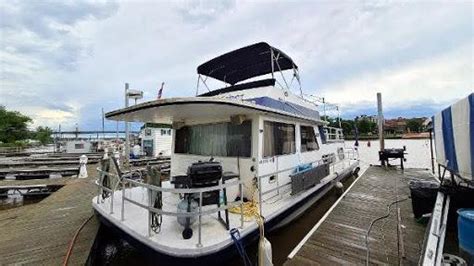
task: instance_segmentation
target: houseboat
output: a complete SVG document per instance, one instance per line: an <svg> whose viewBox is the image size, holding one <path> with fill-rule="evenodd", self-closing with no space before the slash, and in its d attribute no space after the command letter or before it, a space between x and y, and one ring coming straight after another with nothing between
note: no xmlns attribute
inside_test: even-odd
<svg viewBox="0 0 474 266"><path fill-rule="evenodd" d="M107 119L123 121L168 124L172 124L171 178L167 181L150 177L146 181L133 179L126 174L120 175L111 173L101 174L97 181L98 195L93 200L93 207L103 223L122 235L132 244L166 260L176 262L208 263L213 264L222 262L221 257L237 254L235 241L244 246L256 240L260 234L257 220L264 221L265 233L289 224L315 202L328 187L358 170L358 160L353 151L345 147L341 128L327 128L327 122L322 120L315 104L302 96L297 64L287 55L266 43L261 42L226 53L197 67L198 79L195 97L170 98L151 101L107 113ZM208 85L208 78L223 82L226 86L212 91Z"/></svg>

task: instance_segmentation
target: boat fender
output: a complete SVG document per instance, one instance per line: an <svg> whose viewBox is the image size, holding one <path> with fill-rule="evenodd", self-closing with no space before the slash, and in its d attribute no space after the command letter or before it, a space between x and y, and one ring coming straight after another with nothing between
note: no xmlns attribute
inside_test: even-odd
<svg viewBox="0 0 474 266"><path fill-rule="evenodd" d="M260 238L259 245L259 266L273 266L272 259L272 249L271 244L267 239L263 237L264 238Z"/></svg>
<svg viewBox="0 0 474 266"><path fill-rule="evenodd" d="M340 195L342 195L344 192L344 187L342 183L340 182L336 182L335 186L337 190L337 194Z"/></svg>
<svg viewBox="0 0 474 266"><path fill-rule="evenodd" d="M353 170L352 175L354 176L358 176L359 170L360 172L360 167L357 167Z"/></svg>

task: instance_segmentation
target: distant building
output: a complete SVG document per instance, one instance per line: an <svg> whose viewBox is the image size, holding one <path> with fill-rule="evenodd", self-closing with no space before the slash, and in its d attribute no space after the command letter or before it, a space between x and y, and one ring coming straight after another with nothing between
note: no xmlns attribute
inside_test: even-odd
<svg viewBox="0 0 474 266"><path fill-rule="evenodd" d="M406 119L402 117L399 117L395 119L388 119L384 121L384 130L385 134L402 134L406 132L407 132L407 123Z"/></svg>
<svg viewBox="0 0 474 266"><path fill-rule="evenodd" d="M145 155L150 157L167 156L171 156L172 136L172 131L171 126L166 124L162 124L146 123L141 129L140 133L142 150Z"/></svg>
<svg viewBox="0 0 474 266"><path fill-rule="evenodd" d="M79 140L69 140L71 141L66 141L64 148L66 153L90 153L94 151L94 146L92 142L91 141Z"/></svg>

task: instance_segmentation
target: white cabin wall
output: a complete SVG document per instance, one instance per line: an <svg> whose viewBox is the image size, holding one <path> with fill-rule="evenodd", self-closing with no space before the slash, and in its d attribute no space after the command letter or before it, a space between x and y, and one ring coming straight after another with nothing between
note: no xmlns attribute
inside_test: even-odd
<svg viewBox="0 0 474 266"><path fill-rule="evenodd" d="M328 142L324 144L322 142L317 125L304 122L288 120L269 116L261 116L259 120L259 132L258 141L259 145L257 155L258 153L258 175L261 176L273 173L287 169L291 169L274 175L276 178L272 181L270 176L261 178L262 191L267 191L291 182L290 174L294 172L294 167L303 164L312 163L322 159L322 155L332 153L336 154L336 161L340 161L337 155L337 148L344 148L344 142ZM295 153L293 154L281 155L263 158L263 142L264 135L263 131L264 125L264 121L271 121L291 124L295 125ZM301 140L300 127L301 125L312 126L316 135L319 146L319 150L305 152L301 153ZM271 198L279 194L276 191L263 196L264 200ZM280 189L280 192L285 191L290 189L290 185Z"/></svg>
<svg viewBox="0 0 474 266"><path fill-rule="evenodd" d="M155 136L154 144L155 142L154 151L154 157L159 157L161 152L163 156L169 156L171 155L172 145L172 138L173 132L171 132L171 135L161 135L161 130L157 130L157 134ZM163 129L166 130L170 130L168 127L167 129Z"/></svg>
<svg viewBox="0 0 474 266"><path fill-rule="evenodd" d="M153 142L153 157L158 157L161 151L163 154L163 156L171 156L173 131L171 128L171 135L161 135L161 130L170 130L170 128L147 128L151 130L151 134L147 135L143 133L141 145L141 146L143 150L144 145L143 141L146 140L152 140Z"/></svg>
<svg viewBox="0 0 474 266"><path fill-rule="evenodd" d="M292 168L300 164L298 135L295 136L296 151L294 154L280 155L263 158L264 128L264 121L271 121L291 124L295 124L295 134L297 134L299 125L297 122L269 116L260 116L260 129L261 129L259 137L258 175L260 176L269 174L286 169L291 169L283 172L261 178L261 187L262 191L267 191L288 183L292 180L289 176L294 170ZM279 193L276 191L263 196L264 200L275 196ZM282 189L282 191L287 190L288 187Z"/></svg>

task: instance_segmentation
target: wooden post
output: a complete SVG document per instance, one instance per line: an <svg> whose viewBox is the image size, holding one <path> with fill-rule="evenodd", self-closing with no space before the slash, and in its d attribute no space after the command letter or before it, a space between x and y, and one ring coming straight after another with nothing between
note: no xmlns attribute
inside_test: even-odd
<svg viewBox="0 0 474 266"><path fill-rule="evenodd" d="M384 146L384 139L383 132L384 134L383 126L384 122L382 106L382 97L380 92L378 93L377 94L377 100L378 118L378 130L380 145L380 151L383 151L385 147Z"/></svg>
<svg viewBox="0 0 474 266"><path fill-rule="evenodd" d="M432 169L432 173L435 174L435 166L434 161L435 161L434 157L433 144L433 130L435 129L431 129L429 130L430 140L430 147L431 161Z"/></svg>

